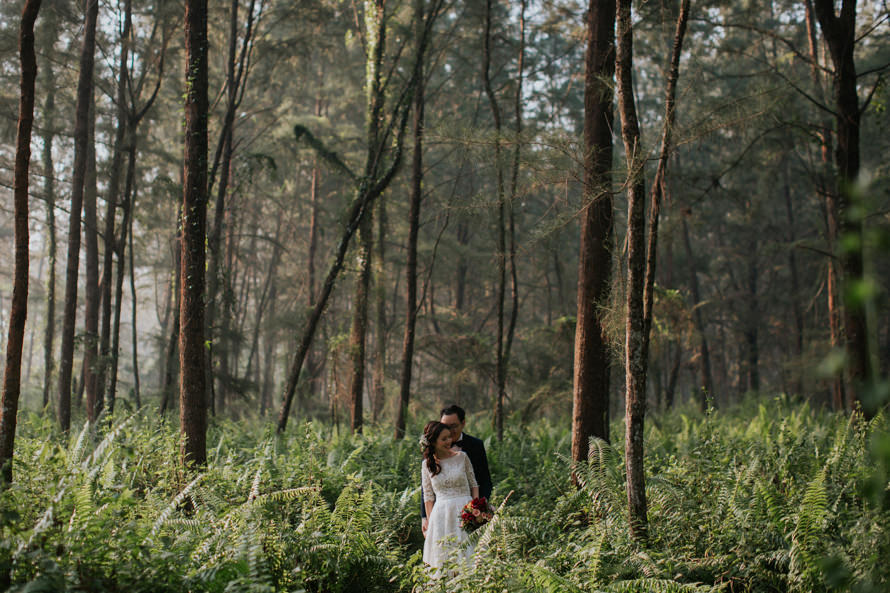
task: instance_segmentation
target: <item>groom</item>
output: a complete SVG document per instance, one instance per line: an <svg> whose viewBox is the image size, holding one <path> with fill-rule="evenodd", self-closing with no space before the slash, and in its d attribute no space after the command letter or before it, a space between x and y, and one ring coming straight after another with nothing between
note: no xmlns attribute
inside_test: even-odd
<svg viewBox="0 0 890 593"><path fill-rule="evenodd" d="M463 432L465 424L465 410L457 405L450 405L441 411L440 422L448 426L451 432L453 445L458 447L468 455L479 487L479 496L489 499L492 491L492 486L487 457L483 441ZM422 531L425 536L428 526L428 520L425 507L421 502ZM421 501L423 501L423 492L421 487Z"/></svg>

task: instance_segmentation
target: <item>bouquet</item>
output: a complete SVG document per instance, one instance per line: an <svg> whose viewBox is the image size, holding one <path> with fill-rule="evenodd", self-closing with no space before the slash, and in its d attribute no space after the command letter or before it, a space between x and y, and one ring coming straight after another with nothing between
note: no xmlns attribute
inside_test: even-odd
<svg viewBox="0 0 890 593"><path fill-rule="evenodd" d="M470 533L491 520L494 514L494 510L489 504L485 497L473 499L464 506L461 512L461 528Z"/></svg>

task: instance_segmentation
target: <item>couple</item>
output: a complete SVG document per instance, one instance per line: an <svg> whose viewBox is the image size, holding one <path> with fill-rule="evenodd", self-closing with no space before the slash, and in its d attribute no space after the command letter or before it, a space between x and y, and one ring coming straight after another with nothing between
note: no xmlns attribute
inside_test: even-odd
<svg viewBox="0 0 890 593"><path fill-rule="evenodd" d="M428 422L420 441L423 448L423 459L421 471L422 521L422 530L425 537L423 561L434 568L440 567L457 552L461 559L468 560L473 550L466 545L467 534L461 527L461 512L464 506L474 498L483 497L490 498L492 486L484 444L481 440L464 433L465 411L456 404L442 409L440 420Z"/></svg>

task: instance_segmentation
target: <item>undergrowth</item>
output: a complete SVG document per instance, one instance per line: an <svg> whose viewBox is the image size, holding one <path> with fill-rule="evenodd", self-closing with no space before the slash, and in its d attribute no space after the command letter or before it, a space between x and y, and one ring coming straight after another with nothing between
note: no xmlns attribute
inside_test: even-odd
<svg viewBox="0 0 890 593"><path fill-rule="evenodd" d="M633 542L628 535L622 447L592 440L588 462L575 470L582 487L572 487L568 428L540 423L508 431L500 444L476 424L486 438L497 505L513 492L494 521L474 534L476 567L432 578L422 565L419 509L419 455L415 437L394 442L387 427L353 436L316 423L297 425L281 438L261 424L218 423L210 430L207 468L196 475L179 469L176 429L142 414L120 419L112 430L86 427L63 438L46 418L24 418L16 442L14 483L0 497L0 583L13 591L375 592L382 591L502 592L633 592L890 591L890 506L887 492L888 420L830 415L778 399L736 411L706 415L676 413L647 420L646 461L650 540L644 547Z"/></svg>

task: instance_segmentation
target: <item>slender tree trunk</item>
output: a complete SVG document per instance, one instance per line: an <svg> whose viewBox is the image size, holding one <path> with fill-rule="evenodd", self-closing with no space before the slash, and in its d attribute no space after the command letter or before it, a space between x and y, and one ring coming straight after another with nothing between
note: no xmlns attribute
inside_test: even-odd
<svg viewBox="0 0 890 593"><path fill-rule="evenodd" d="M221 318L223 326L218 332L215 327L217 316L224 306L225 299L220 299L220 247L227 213L226 200L234 150L233 140L235 112L240 102L239 95L246 81L245 69L246 59L252 40L255 0L251 0L247 11L245 35L239 58L236 62L238 39L238 14L239 0L230 0L229 41L227 63L227 100L220 140L209 181L208 194L211 194L217 166L220 162L219 186L215 203L213 224L208 243L208 254L209 258L206 321L206 330L211 345L206 358L207 390L206 400L215 414L217 404L222 408L227 397L228 365L229 349L224 337L228 334L228 315L223 311ZM218 346L221 380L216 384L213 371L214 346ZM215 334L219 340L212 339Z"/></svg>
<svg viewBox="0 0 890 593"><path fill-rule="evenodd" d="M129 83L128 63L131 25L132 25L132 0L126 0L124 4L124 26L120 36L121 48L119 64L119 75L117 93L117 125L109 174L106 215L104 232L105 242L102 279L100 285L102 293L101 301L102 305L100 340L100 361L98 373L98 400L103 406L107 388L108 366L111 358L110 345L112 306L112 279L116 214L119 197L125 145L128 135L136 132L127 128L129 124L127 87Z"/></svg>
<svg viewBox="0 0 890 593"><path fill-rule="evenodd" d="M747 313L743 335L745 347L745 359L744 368L745 372L744 383L747 391L759 391L760 386L759 371L758 330L759 323L758 284L757 240L751 240L748 249L747 276L745 284Z"/></svg>
<svg viewBox="0 0 890 593"><path fill-rule="evenodd" d="M309 240L307 259L307 275L308 279L307 302L307 307L312 308L316 297L316 263L318 243L319 207L319 185L321 181L321 172L318 161L318 156L314 154L310 185L310 207ZM316 349L309 353L309 362L310 382L313 386L312 392L317 392L318 383L323 382L323 376L318 374L320 367L319 360L322 356ZM323 101L319 94L316 98L314 113L316 117L321 117L323 110Z"/></svg>
<svg viewBox="0 0 890 593"><path fill-rule="evenodd" d="M644 167L645 162L636 111L632 80L633 66L631 0L618 0L616 22L617 33L616 60L618 105L621 116L621 129L628 169L628 176L626 188L628 205L625 368L626 386L626 409L625 458L630 531L634 540L643 541L647 539L647 508L643 462L643 433L646 403L646 383L647 367L644 329L645 245Z"/></svg>
<svg viewBox="0 0 890 593"><path fill-rule="evenodd" d="M386 304L385 238L386 234L386 201L382 199L378 202L377 223L377 235L374 282L376 324L377 328L375 334L375 350L372 393L372 421L377 424L385 402L386 337L387 333Z"/></svg>
<svg viewBox="0 0 890 593"><path fill-rule="evenodd" d="M181 298L180 280L181 276L181 221L181 215L178 216L177 232L173 248L173 268L172 289L173 309L172 322L168 338L164 361L164 372L162 376L160 414L163 418L172 401L176 369L175 365L178 348L180 302Z"/></svg>
<svg viewBox="0 0 890 593"><path fill-rule="evenodd" d="M66 432L70 429L71 405L71 383L73 364L77 301L77 285L80 247L81 219L89 137L88 128L90 103L93 90L93 76L98 0L86 0L86 10L75 115L74 145L75 149L72 178L72 194L70 208L64 315L61 342L60 365L58 389L59 400L58 415L61 428Z"/></svg>
<svg viewBox="0 0 890 593"><path fill-rule="evenodd" d="M207 33L207 0L187 0L185 10L185 27L187 66L187 92L185 100L185 178L182 214L181 289L179 340L180 364L180 409L181 455L183 465L203 466L206 460L206 423L204 345L204 285L207 185L208 52Z"/></svg>
<svg viewBox="0 0 890 593"><path fill-rule="evenodd" d="M419 219L423 188L423 136L425 99L423 69L421 69L421 76L417 82L414 96L413 113L414 118L413 127L414 138L409 219L409 232L406 259L406 317L402 349L402 364L400 384L400 394L395 433L396 438L404 437L407 409L410 398L417 313L417 248L419 229ZM422 26L424 0L414 0L415 31L419 31Z"/></svg>
<svg viewBox="0 0 890 593"><path fill-rule="evenodd" d="M466 298L466 280L468 272L468 264L464 249L469 245L469 222L462 220L458 222L456 233L456 239L459 247L458 260L456 265L455 284L455 295L454 306L456 311L460 313L464 311Z"/></svg>
<svg viewBox="0 0 890 593"><path fill-rule="evenodd" d="M520 169L520 162L522 143L522 106L523 80L525 60L525 32L527 0L521 0L519 20L520 30L520 41L517 62L517 86L514 98L514 114L516 129L516 138L514 146L509 199L507 203L507 231L509 239L510 295L511 304L509 320L507 325L502 367L502 373L499 378L498 393L502 403L506 396L506 375L510 360L512 346L518 317L519 305L518 276L516 262L515 204L518 198L518 180ZM503 429L503 402L501 408L501 433Z"/></svg>
<svg viewBox="0 0 890 593"><path fill-rule="evenodd" d="M273 276L269 292L269 310L268 317L271 321L266 324L266 328L263 333L264 339L263 374L261 391L260 414L264 418L271 403L271 399L274 388L274 365L277 337L275 313L276 312L277 292L277 284Z"/></svg>
<svg viewBox="0 0 890 593"><path fill-rule="evenodd" d="M113 415L116 399L116 391L120 357L120 322L123 304L123 282L125 274L126 250L128 232L132 226L132 220L136 192L135 187L135 181L136 141L135 136L131 136L131 142L128 148L128 164L122 205L123 215L120 238L115 242L112 238L112 243L116 257L117 268L115 278L113 319L112 326L109 386L108 391L108 404L109 414ZM135 123L131 128L136 129Z"/></svg>
<svg viewBox="0 0 890 593"><path fill-rule="evenodd" d="M367 207L359 220L360 245L359 270L355 292L353 321L350 338L350 354L352 365L350 393L351 428L353 432L362 432L362 427L365 345L368 311L368 300L373 242L372 209ZM366 165L366 174L372 173L380 156L372 153L380 150L381 118L384 99L381 85L383 57L386 45L385 0L366 1L365 10L371 11L366 32L367 50L367 90L366 134L370 157Z"/></svg>
<svg viewBox="0 0 890 593"><path fill-rule="evenodd" d="M356 281L355 296L353 306L354 311L350 339L350 353L352 364L352 374L350 386L350 398L351 428L354 433L361 433L363 422L363 392L365 372L365 360L368 307L373 248L373 238L371 210L368 210L360 225L359 231L360 241L359 269Z"/></svg>
<svg viewBox="0 0 890 593"><path fill-rule="evenodd" d="M131 331L132 347L134 391L135 404L137 409L142 407L141 397L138 346L138 338L137 307L138 303L135 282L134 251L134 242L133 229L135 216L130 215L130 226L128 234L129 240L129 275L131 295ZM131 203L131 211L135 205Z"/></svg>
<svg viewBox="0 0 890 593"><path fill-rule="evenodd" d="M90 423L95 423L102 407L98 399L97 372L99 305L99 271L97 213L97 199L98 195L95 141L95 97L91 101L87 163L87 171L85 177L84 200L84 240L86 271L84 349L83 368L87 418Z"/></svg>
<svg viewBox="0 0 890 593"><path fill-rule="evenodd" d="M505 213L506 209L505 198L504 175L501 159L502 148L501 143L502 126L500 109L490 79L492 28L492 8L493 0L486 0L486 7L483 36L483 63L482 76L484 90L489 102L495 127L494 157L497 181L497 279L496 300L497 310L496 365L495 379L497 392L494 409L494 421L498 440L503 440L504 390L506 371L504 336L505 298L506 294L506 234Z"/></svg>
<svg viewBox="0 0 890 593"><path fill-rule="evenodd" d="M790 163L786 160L783 175L783 194L785 199L786 213L789 231L788 240L789 246L789 266L792 312L794 320L794 334L793 339L795 364L799 365L803 358L804 322L804 315L800 300L800 286L799 273L796 254L796 237L794 208L791 191L790 178ZM798 396L803 396L803 386L801 373L797 372L795 377L794 388Z"/></svg>
<svg viewBox="0 0 890 593"><path fill-rule="evenodd" d="M48 272L46 288L46 321L44 339L44 377L42 399L42 410L46 411L50 401L53 374L55 367L54 346L56 307L56 281L57 241L55 215L55 175L53 159L54 124L56 83L53 73L52 64L55 54L53 50L58 31L57 22L54 14L51 10L45 23L47 51L46 76L47 86L43 112L44 121L42 138L43 146L44 189L46 204L46 228L48 248Z"/></svg>
<svg viewBox="0 0 890 593"><path fill-rule="evenodd" d="M18 406L21 387L21 362L27 312L29 257L28 200L31 132L32 133L37 71L34 26L41 4L40 0L27 0L24 5L19 33L19 54L21 70L19 116L17 127L14 172L14 217L15 223L14 278L2 396L0 394L0 487L4 488L12 482L12 465Z"/></svg>
<svg viewBox="0 0 890 593"><path fill-rule="evenodd" d="M577 290L577 315L574 350L572 441L572 459L576 462L587 460L590 436L609 441L609 389L611 368L604 309L609 295L612 266L612 228L613 212L611 190L613 107L613 84L615 69L615 0L590 0L587 13L587 44L585 60L584 121L584 197L586 205L582 215Z"/></svg>
<svg viewBox="0 0 890 593"><path fill-rule="evenodd" d="M673 408L677 381L679 375L679 371L681 366L683 353L681 344L677 343L676 346L674 356L669 375L667 386L665 392L665 407L669 410Z"/></svg>
<svg viewBox="0 0 890 593"><path fill-rule="evenodd" d="M690 287L692 299L691 307L694 311L693 318L694 324L699 336L699 361L701 373L701 379L697 390L701 409L705 411L710 405L714 405L713 394L713 380L711 371L709 346L705 333L704 321L699 305L701 300L697 274L697 269L689 235L688 225L684 216L682 223L684 244L688 261L690 277Z"/></svg>
<svg viewBox="0 0 890 593"><path fill-rule="evenodd" d="M669 157L672 150L673 130L676 112L676 89L679 76L679 65L687 26L691 0L682 0L674 34L665 94L665 114L658 163L650 192L649 227L646 251L645 282L644 286L643 341L642 359L648 361L650 337L653 314L654 288L656 272L659 220L662 200L664 195Z"/></svg>

